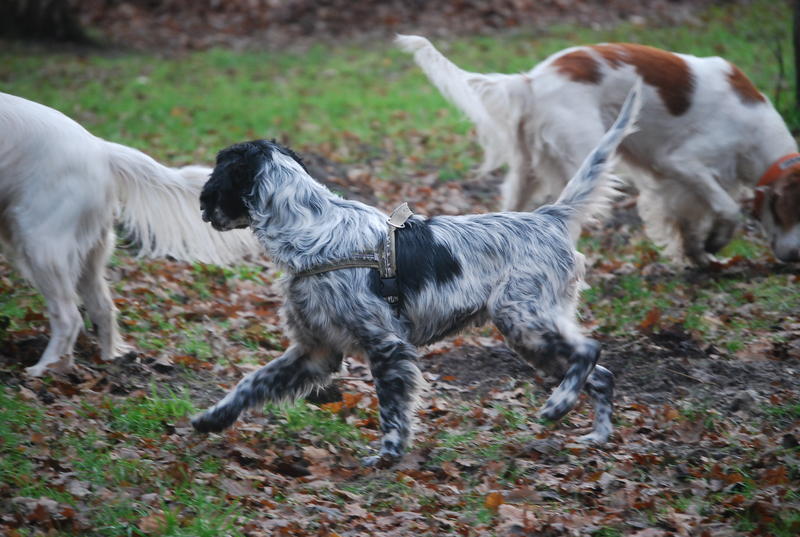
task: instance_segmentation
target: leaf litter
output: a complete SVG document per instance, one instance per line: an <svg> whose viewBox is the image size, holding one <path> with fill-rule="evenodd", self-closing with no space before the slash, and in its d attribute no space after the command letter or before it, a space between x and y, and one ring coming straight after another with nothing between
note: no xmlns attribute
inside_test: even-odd
<svg viewBox="0 0 800 537"><path fill-rule="evenodd" d="M585 401L557 425L538 421L535 414L553 384L510 352L494 329L483 327L421 350L421 365L429 385L420 408L415 445L395 469L377 471L363 468L359 461L379 440L377 402L364 359L350 356L332 389L311 396L312 403L254 411L222 435L194 435L187 415L215 401L242 376L280 354L286 344L278 316L277 269L264 259L236 270L166 261L142 261L119 249L111 273L122 328L136 350L108 364L101 363L92 336L81 335L76 348L76 371L44 380L24 378L23 368L35 362L47 343L47 322L33 309L1 331L0 370L7 399L41 414L34 424L10 422L0 450L28 468L0 486L0 527L7 535L50 534L113 535L121 527L137 535L176 535L192 526L208 506L223 514L217 535L566 535L710 536L796 534L799 529L800 440L800 317L775 297L792 290L764 288L764 282L797 284L798 269L776 265L767 253L736 260L712 274L683 272L665 263L645 240L630 203L620 202L610 220L586 233L582 245L590 264L582 318L604 347L601 362L617 374L616 430L606 447L586 447L574 439L591 426L591 406ZM357 173L315 155L315 174L340 192L389 209L407 199L420 214L479 212L495 208L498 177L443 183L420 175L399 183L382 180L380 169L360 166ZM6 263L0 266L2 291L23 285ZM116 507L117 529L110 529L102 512ZM691 318L685 311L700 299L705 310ZM743 239L758 244L762 239L751 229Z"/></svg>

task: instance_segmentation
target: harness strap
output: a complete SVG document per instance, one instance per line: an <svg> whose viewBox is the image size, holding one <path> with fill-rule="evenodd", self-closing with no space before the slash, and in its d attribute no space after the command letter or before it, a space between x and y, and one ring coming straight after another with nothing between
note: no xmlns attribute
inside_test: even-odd
<svg viewBox="0 0 800 537"><path fill-rule="evenodd" d="M294 277L304 277L341 269L352 268L373 268L379 271L381 282L381 293L387 302L393 305L398 305L400 300L399 291L396 279L397 270L396 265L396 244L395 233L397 229L404 228L406 222L413 214L406 202L395 209L387 220L387 233L377 246L374 252L357 253L349 257L324 263L296 273Z"/></svg>
<svg viewBox="0 0 800 537"><path fill-rule="evenodd" d="M356 256L318 265L309 269L295 273L295 277L301 277L308 276L345 268L371 268L380 269L381 265L375 255L370 253L362 256L356 255Z"/></svg>
<svg viewBox="0 0 800 537"><path fill-rule="evenodd" d="M755 188L755 195L753 203L753 214L756 218L760 218L763 203L765 198L764 190L786 174L789 171L796 168L800 168L800 153L792 153L782 157L772 164L762 176Z"/></svg>

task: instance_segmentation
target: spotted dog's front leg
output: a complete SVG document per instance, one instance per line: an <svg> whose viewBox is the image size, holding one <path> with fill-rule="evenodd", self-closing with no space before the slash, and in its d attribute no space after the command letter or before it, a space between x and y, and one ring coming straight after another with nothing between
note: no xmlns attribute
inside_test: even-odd
<svg viewBox="0 0 800 537"><path fill-rule="evenodd" d="M412 436L413 418L419 390L425 382L416 364L417 354L413 346L394 336L388 336L381 341L370 346L367 351L378 397L380 410L380 423L382 434L381 446L379 455L366 458L363 463L370 466L385 467L391 466L399 460L410 442Z"/></svg>
<svg viewBox="0 0 800 537"><path fill-rule="evenodd" d="M326 384L331 374L337 371L341 366L342 354L325 349L307 349L295 343L280 357L242 379L232 391L216 404L192 419L192 425L200 433L219 432L232 425L243 411L270 401L277 402L294 400L305 395L314 388Z"/></svg>

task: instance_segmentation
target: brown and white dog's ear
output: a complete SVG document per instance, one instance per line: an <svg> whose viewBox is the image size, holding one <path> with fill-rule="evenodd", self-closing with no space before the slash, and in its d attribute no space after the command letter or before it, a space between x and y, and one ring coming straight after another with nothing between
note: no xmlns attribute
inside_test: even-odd
<svg viewBox="0 0 800 537"><path fill-rule="evenodd" d="M776 182L774 186L773 201L771 208L776 223L781 226L785 231L800 223L800 172L795 172Z"/></svg>
<svg viewBox="0 0 800 537"><path fill-rule="evenodd" d="M757 219L761 219L764 209L765 201L772 187L766 186L757 186L753 188L751 197L742 198L741 202L745 207L749 207L749 211L752 216Z"/></svg>

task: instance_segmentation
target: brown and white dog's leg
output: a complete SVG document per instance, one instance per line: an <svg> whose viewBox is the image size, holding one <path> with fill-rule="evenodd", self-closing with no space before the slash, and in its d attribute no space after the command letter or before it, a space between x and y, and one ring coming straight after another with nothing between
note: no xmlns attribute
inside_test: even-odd
<svg viewBox="0 0 800 537"><path fill-rule="evenodd" d="M680 215L684 218L680 225L685 254L696 264L701 266L707 264L710 259L710 255L718 251L730 241L738 225L740 210L738 203L722 188L711 171L700 164L695 165L678 160L679 164L668 170L664 175L678 181L690 193L695 194L697 207L694 212L706 206L710 211L711 225L691 215Z"/></svg>

